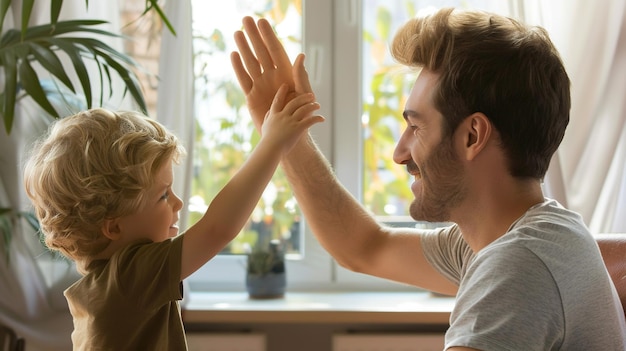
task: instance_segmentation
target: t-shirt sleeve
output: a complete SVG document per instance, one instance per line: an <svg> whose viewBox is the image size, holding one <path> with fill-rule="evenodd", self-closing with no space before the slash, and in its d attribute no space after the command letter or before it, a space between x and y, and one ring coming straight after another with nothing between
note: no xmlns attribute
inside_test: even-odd
<svg viewBox="0 0 626 351"><path fill-rule="evenodd" d="M183 296L182 285L180 279L183 235L157 243L148 242L132 245L122 251L112 259L112 269L117 275L120 292L130 297L137 296L139 303L151 302L159 307L168 301L181 300Z"/></svg>
<svg viewBox="0 0 626 351"><path fill-rule="evenodd" d="M562 331L564 322L562 309L554 307L562 305L558 289L550 273L541 260L525 247L502 247L480 253L471 264L457 296L455 308L451 315L450 327L446 335L446 349L453 346L462 346L485 350L547 350L558 349L563 339Z"/></svg>
<svg viewBox="0 0 626 351"><path fill-rule="evenodd" d="M471 249L463 238L457 225L451 226L425 232L422 236L421 240L423 252L427 260L436 270L453 283L458 286L465 272L466 268L471 261L474 255Z"/></svg>

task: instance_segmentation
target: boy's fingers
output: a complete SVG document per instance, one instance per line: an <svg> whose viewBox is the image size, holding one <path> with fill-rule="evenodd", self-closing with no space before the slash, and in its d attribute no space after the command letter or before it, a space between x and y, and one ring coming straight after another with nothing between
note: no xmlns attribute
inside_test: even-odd
<svg viewBox="0 0 626 351"><path fill-rule="evenodd" d="M275 113L279 113L283 109L285 98L287 94L288 86L285 84L281 84L275 95L271 105L270 110Z"/></svg>
<svg viewBox="0 0 626 351"><path fill-rule="evenodd" d="M320 115L310 115L306 117L302 120L302 122L306 129L307 129L318 123L324 122L326 118Z"/></svg>
<svg viewBox="0 0 626 351"><path fill-rule="evenodd" d="M314 94L301 94L292 99L286 104L283 110L290 114L299 114L301 109L317 105L318 107L311 110L311 112L319 108L319 104L314 101ZM300 115L299 119L303 118Z"/></svg>
<svg viewBox="0 0 626 351"><path fill-rule="evenodd" d="M305 119L313 117L313 112L314 112L320 109L320 105L316 102L312 102L312 103L307 104L300 107L298 113L303 115L301 119Z"/></svg>

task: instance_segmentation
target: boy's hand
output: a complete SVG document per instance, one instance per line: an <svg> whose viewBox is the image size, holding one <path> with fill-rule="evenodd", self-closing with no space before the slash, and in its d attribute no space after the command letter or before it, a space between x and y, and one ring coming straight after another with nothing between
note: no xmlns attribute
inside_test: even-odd
<svg viewBox="0 0 626 351"><path fill-rule="evenodd" d="M289 99L296 94L310 93L312 91L304 65L304 55L300 53L292 65L286 52L273 30L269 22L265 19L260 19L257 24L252 17L247 16L242 19L244 29L255 52L251 48L246 37L242 31L235 32L234 36L239 52L231 53L231 62L240 85L246 97L247 105L256 128L260 131L265 116L276 93L282 84L287 84L289 93L286 97Z"/></svg>
<svg viewBox="0 0 626 351"><path fill-rule="evenodd" d="M313 115L313 112L320 108L319 103L315 102L315 96L311 93L300 94L288 100L289 85L283 83L279 88L272 102L271 106L262 123L262 141L276 143L283 153L287 153L293 146L299 138L301 134L313 125L325 121L324 117L319 115Z"/></svg>

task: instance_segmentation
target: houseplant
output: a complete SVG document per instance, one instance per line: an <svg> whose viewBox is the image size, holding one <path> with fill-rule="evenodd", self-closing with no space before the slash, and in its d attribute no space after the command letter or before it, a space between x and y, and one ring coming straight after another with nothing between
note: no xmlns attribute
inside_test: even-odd
<svg viewBox="0 0 626 351"><path fill-rule="evenodd" d="M286 286L285 252L279 240L274 239L268 242L258 242L247 255L246 286L250 298L257 299L283 298Z"/></svg>

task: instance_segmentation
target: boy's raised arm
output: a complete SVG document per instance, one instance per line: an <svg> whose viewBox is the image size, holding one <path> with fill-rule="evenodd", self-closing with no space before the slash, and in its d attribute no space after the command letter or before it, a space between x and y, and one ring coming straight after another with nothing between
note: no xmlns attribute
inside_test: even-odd
<svg viewBox="0 0 626 351"><path fill-rule="evenodd" d="M312 114L320 105L315 102L313 94L302 94L288 101L287 97L288 85L282 85L279 89L263 122L261 140L243 165L212 201L203 217L184 233L181 275L181 280L193 273L223 249L244 227L276 169L283 154L288 152L300 137L311 126L324 120L322 116Z"/></svg>

